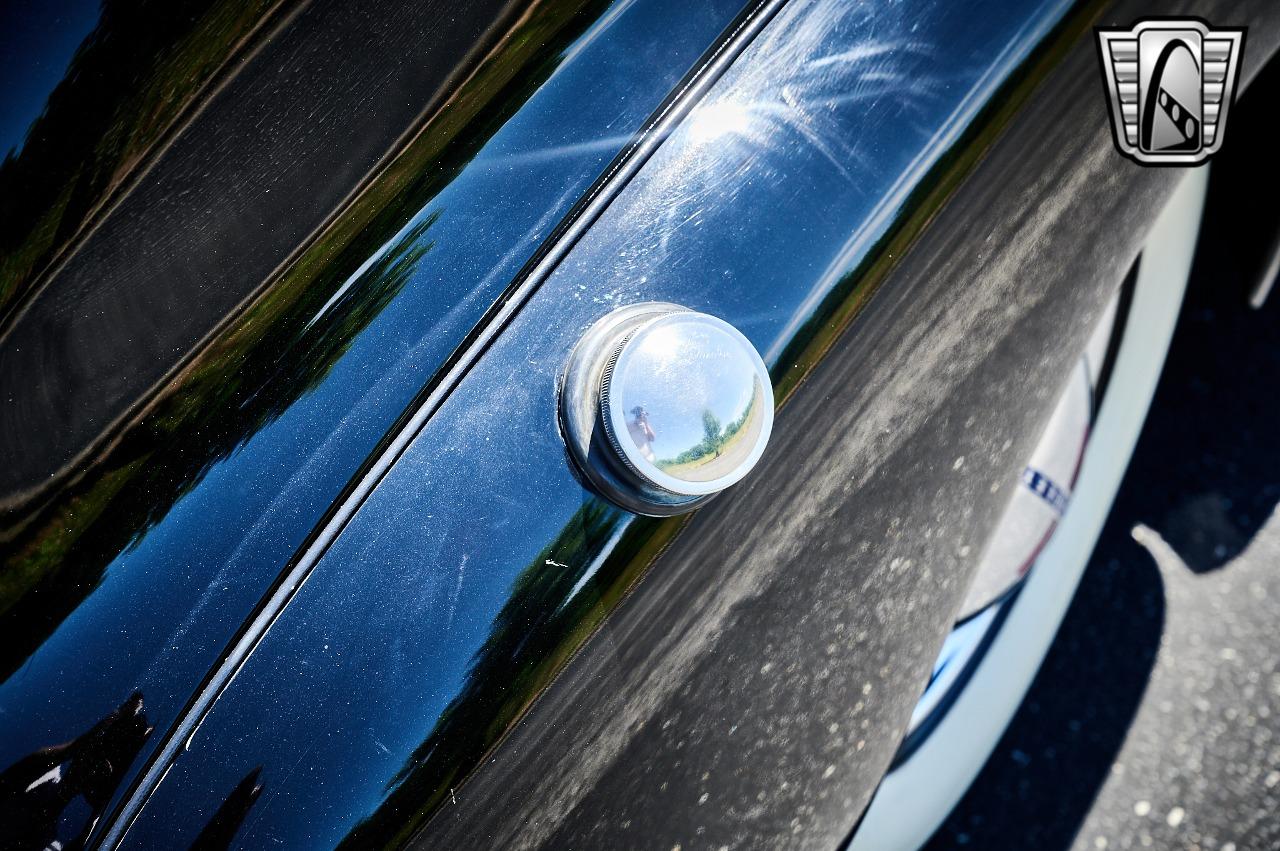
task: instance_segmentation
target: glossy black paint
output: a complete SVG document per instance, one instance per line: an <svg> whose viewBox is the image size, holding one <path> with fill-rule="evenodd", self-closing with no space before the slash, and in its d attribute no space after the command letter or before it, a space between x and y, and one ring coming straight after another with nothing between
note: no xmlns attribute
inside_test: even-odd
<svg viewBox="0 0 1280 851"><path fill-rule="evenodd" d="M1030 444L1094 310L1137 250L1142 228L1176 176L1113 161L1084 9L1048 37L1057 7L997 2L980 14L927 3L864 11L794 0L710 100L744 92L769 131L759 138L732 112L700 130L697 115L662 149L446 399L304 585L209 714L126 838L127 844L178 844L202 835L249 846L402 843L422 824L430 845L839 842L852 825L890 756L1002 499L990 487L1008 478ZM554 427L555 374L578 334L612 305L666 297L731 319L769 354L783 406L773 449L753 478L688 520L640 521L607 508L574 481ZM224 336L226 357L206 378L205 388L272 366L302 373L279 393L194 396L215 416L262 396L286 400L228 428L231 450L192 446L200 427L183 423L167 444L199 461L145 521L134 552L208 525L189 587L216 592L234 580L238 603L253 599L300 543L289 534L245 535L212 509L277 523L244 483L283 466L290 450L347 422L322 388L367 384L385 361L347 359L388 339L376 320L405 299L416 277L366 303L355 286L333 303L325 350L304 323L342 288L343 274L324 275L255 362ZM104 588L174 581L158 558L144 570L116 564L92 595L63 586L74 612L32 660L101 653L103 694L137 675L120 672L128 651ZM181 681L215 656L243 609L207 594L165 594L151 616L164 634L176 600L197 600L193 640L174 653ZM333 497L305 477L258 486L305 536ZM11 676L0 692L6 710L70 701L80 683L47 677L23 697ZM1255 18L1247 75L1275 43L1275 23L1233 6L1231 16ZM421 253L387 251L388 275L431 260L435 245ZM374 256L383 239L351 245L348 270ZM250 557L235 564L216 548L229 533ZM1077 132L1052 151L1042 141L1065 124ZM270 454L259 437L286 420ZM552 216L520 245L533 246L559 217ZM333 461L332 481L346 481L352 467ZM86 730L61 717L62 740Z"/></svg>
<svg viewBox="0 0 1280 851"><path fill-rule="evenodd" d="M135 692L110 714L70 741L37 750L20 759L0 773L0 799L3 803L3 843L6 848L47 848L60 838L65 846L82 847L94 826L95 815L103 812L127 769L154 730L147 722L142 694Z"/></svg>
<svg viewBox="0 0 1280 851"><path fill-rule="evenodd" d="M293 250L312 236L394 151L403 134L439 108L475 64L469 54L488 51L511 11L503 0L481 0L459 16L447 0L413 4L386 3L353 11L347 4L316 2L297 7L281 31L245 60L248 64L207 97L153 166L52 270L1 331L0 391L18 401L0 410L0 452L16 460L0 469L0 509L21 510L41 502L119 434L121 424L181 369L187 354L281 268L297 260ZM131 33L142 30L146 20L108 21ZM336 66L332 57L340 50L347 60ZM413 61L385 62L388 54Z"/></svg>
<svg viewBox="0 0 1280 851"><path fill-rule="evenodd" d="M616 4L562 0L523 10L487 53L468 59L443 104L437 103L441 79L422 60L434 33L454 38L417 3L362 4L358 22L388 33L385 52L368 53L344 4L314 2L282 24L197 117L214 123L189 143L206 155L184 158L182 134L149 168L139 184L95 231L96 250L125 265L138 259L128 239L108 240L114 216L165 181L175 181L195 209L208 204L237 235L214 238L165 205L135 210L151 233L144 254L224 287L207 301L177 300L163 274L123 279L140 325L98 315L77 298L102 299L98 289L42 289L107 328L95 353L92 333L79 339L93 358L115 352L120 382L165 360L149 345L164 341L173 374L154 392L125 388L128 415L48 493L13 506L3 517L3 567L0 571L0 767L17 764L34 750L72 740L139 691L153 733L113 762L113 789L63 822L64 839L114 806L219 656L379 443L580 197L740 8L738 0L698 5L696 11L666 0ZM245 227L235 202L277 186L231 166L208 142L261 129L252 106L281 109L282 136L314 131L313 149L290 148L289 174L305 174L327 191L296 187L262 227ZM299 223L272 224L305 206L311 212L353 190L342 141L350 133L400 142L383 166L332 219L298 247L282 237ZM288 85L300 79L315 87L302 93L327 103L334 85L351 85L351 97L396 100L389 116L349 102L336 130L287 118L299 106ZM4 409L5 460L47 463L12 450L42 419L25 420L21 405ZM233 311L215 336L196 345L162 334L167 316L215 326ZM413 92L369 82L352 71L366 63L428 83ZM278 52L324 60L281 80ZM24 357L10 335L0 345L4 368ZM288 156L275 147L258 164L269 171ZM231 303L259 286L266 285L243 310ZM309 152L344 160L335 173ZM414 115L433 104L439 106L415 126ZM136 353L120 343L146 336ZM236 85L261 96L246 104ZM192 250L188 238L198 239L212 254ZM59 379L29 364L46 384Z"/></svg>
<svg viewBox="0 0 1280 851"><path fill-rule="evenodd" d="M6 154L0 165L0 331L8 328L17 313L45 286L109 209L145 176L148 164L171 140L209 91L234 74L278 20L306 5L295 0L17 0L0 8L0 150ZM8 504L12 483L20 471L43 462L31 451L4 469L0 504ZM251 160L256 145L240 137L232 155ZM51 345L43 350L47 358L68 354ZM239 281L220 288L235 293ZM137 287L137 281L126 279L123 287ZM75 299L62 300L64 313ZM91 320L71 313L67 320Z"/></svg>
<svg viewBox="0 0 1280 851"><path fill-rule="evenodd" d="M1004 497L999 488L1026 455L1094 316L1122 277L1177 174L1132 166L1113 154L1085 7L1055 27L1063 6L996 2L976 12L938 4L866 11L821 1L789 3L692 116L653 157L444 400L313 571L206 716L124 839L139 848L173 835L175 812L197 825L248 769L259 764L269 789L235 842L365 846L420 841L433 847L721 844L837 844L847 835L889 761ZM610 509L574 480L554 423L557 374L579 334L612 306L649 299L671 300L730 319L768 355L783 404L771 452L749 480L689 519L640 520ZM1276 37L1258 8L1232 10L1265 32L1245 71L1252 75Z"/></svg>
<svg viewBox="0 0 1280 851"><path fill-rule="evenodd" d="M0 7L0 73L9 84L0 93L0 149L6 156L15 155L24 147L28 132L44 110L51 93L62 79L79 46L96 25L100 17L99 3L94 0L82 0L55 5L32 0L15 0Z"/></svg>

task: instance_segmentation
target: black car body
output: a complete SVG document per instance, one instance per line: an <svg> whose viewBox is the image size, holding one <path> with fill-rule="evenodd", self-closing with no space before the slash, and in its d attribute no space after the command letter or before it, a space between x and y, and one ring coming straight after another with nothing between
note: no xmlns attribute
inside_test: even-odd
<svg viewBox="0 0 1280 851"><path fill-rule="evenodd" d="M1098 314L1125 277L1180 170L1139 167L1114 151L1091 29L1149 14L1144 4L1028 2L846 4L830 0L473 3L106 3L20 149L0 169L4 277L0 308L0 802L6 846L501 847L834 847L848 840L890 762L1008 494L999 489L1026 457ZM641 301L676 302L732 321L766 357L779 403L771 446L752 476L691 516L635 517L593 494L568 457L555 415L562 370L581 333L612 308ZM1260 3L1197 5L1197 16L1249 26L1241 85L1247 87L1280 42L1279 10Z"/></svg>

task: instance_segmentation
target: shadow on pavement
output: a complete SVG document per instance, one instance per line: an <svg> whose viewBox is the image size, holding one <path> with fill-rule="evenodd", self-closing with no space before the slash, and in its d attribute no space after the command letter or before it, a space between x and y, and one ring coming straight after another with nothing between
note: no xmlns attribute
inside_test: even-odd
<svg viewBox="0 0 1280 851"><path fill-rule="evenodd" d="M1280 500L1280 441L1276 441L1280 361L1280 293L1274 293L1261 311L1247 307L1247 293L1265 262L1264 251L1280 228L1280 207L1259 197L1258 185L1278 185L1280 167L1265 164L1275 156L1253 154L1273 137L1242 107L1232 128L1235 156L1214 162L1206 215L1189 293L1157 396L1118 501L1117 511L1156 529L1195 573L1218 569L1241 553Z"/></svg>

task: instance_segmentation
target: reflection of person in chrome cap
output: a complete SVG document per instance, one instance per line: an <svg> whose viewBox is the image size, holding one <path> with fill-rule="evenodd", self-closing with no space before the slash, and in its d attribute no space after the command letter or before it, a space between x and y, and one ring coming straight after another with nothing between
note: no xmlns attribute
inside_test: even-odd
<svg viewBox="0 0 1280 851"><path fill-rule="evenodd" d="M644 458L650 461L654 461L654 454L651 445L656 436L655 432L650 424L647 412L642 406L636 406L631 411L632 418L628 422L628 430L632 440Z"/></svg>

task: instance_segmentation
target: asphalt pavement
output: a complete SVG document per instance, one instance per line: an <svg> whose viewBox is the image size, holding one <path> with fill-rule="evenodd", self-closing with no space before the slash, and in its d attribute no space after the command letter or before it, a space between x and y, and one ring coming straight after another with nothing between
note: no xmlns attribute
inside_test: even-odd
<svg viewBox="0 0 1280 851"><path fill-rule="evenodd" d="M966 797L927 846L932 851L943 849L1280 849L1280 497L1280 293L1257 312L1245 304L1250 264L1232 261L1229 243L1213 257L1199 260L1162 381L1112 514L1057 639L1019 712Z"/></svg>

